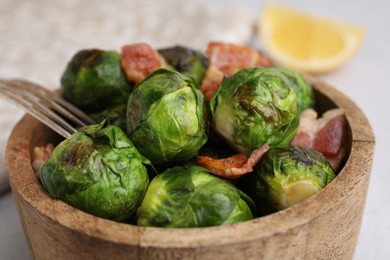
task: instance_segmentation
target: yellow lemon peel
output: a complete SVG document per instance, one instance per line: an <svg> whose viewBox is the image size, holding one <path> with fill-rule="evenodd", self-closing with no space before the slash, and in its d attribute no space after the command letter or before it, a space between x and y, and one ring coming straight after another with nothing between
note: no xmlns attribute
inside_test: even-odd
<svg viewBox="0 0 390 260"><path fill-rule="evenodd" d="M297 11L290 8L278 5L268 5L264 9L262 14L258 22L259 34L264 49L267 53L277 64L308 73L322 73L329 72L338 68L351 59L356 53L363 41L365 30L363 26L353 25L341 22L319 17L306 13Z"/></svg>

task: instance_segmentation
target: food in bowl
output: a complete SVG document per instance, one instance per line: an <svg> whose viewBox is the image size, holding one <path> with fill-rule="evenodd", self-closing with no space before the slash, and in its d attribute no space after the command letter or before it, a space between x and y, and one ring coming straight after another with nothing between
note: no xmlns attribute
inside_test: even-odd
<svg viewBox="0 0 390 260"><path fill-rule="evenodd" d="M112 102L112 107L101 101L102 96L93 96L94 90L91 86L91 105L78 105L77 95L63 95L69 101L95 116L104 114L112 108L126 107L125 117L115 126L118 121L106 116L98 124L85 127L57 146L52 157L39 168L39 176L42 183L53 198L58 198L77 208L96 216L133 224L167 227L199 227L231 224L266 215L293 205L318 192L334 179L336 172L321 153L313 151L311 147L296 148L290 145L299 128L299 120L301 113L314 106L313 88L301 74L284 68L275 68L257 51L245 46L220 43L211 43L208 49L216 46L219 53L228 51L229 59L222 55L201 56L200 52L183 47L171 48L160 53L146 44L126 45L122 50L121 59L115 59L115 74L121 67L129 86L133 86L126 100ZM109 66L101 65L104 59L76 54L70 63L88 64L95 72L113 67L111 59ZM255 175L255 185L247 190L243 182ZM237 50L246 50L246 57L253 58L255 62L248 64ZM70 73L83 75L85 68L78 67ZM277 161L286 162L279 165L282 170L269 167ZM345 119L343 124L337 124L336 130L347 128ZM218 72L223 78L213 78L210 71ZM335 152L342 151L344 142L339 142ZM62 79L69 77L69 64ZM62 81L67 83L65 89L73 88L69 81ZM176 57L172 58L174 50L180 51ZM330 132L322 138L329 138L334 132ZM339 157L338 165L346 158ZM284 156L293 160L281 160ZM94 50L98 54L107 52ZM342 134L341 141L347 137ZM106 74L88 74L97 76ZM113 98L108 94L107 99Z"/></svg>
<svg viewBox="0 0 390 260"><path fill-rule="evenodd" d="M125 74L122 69L120 63L120 55L115 51L105 51L93 49L91 50L82 50L76 53L68 64L61 78L61 83L62 95L82 110L90 113L97 112L110 107L121 104L126 102L133 84L127 80Z"/></svg>
<svg viewBox="0 0 390 260"><path fill-rule="evenodd" d="M207 141L207 126L206 103L203 95L196 82L176 71L165 69L158 69L150 74L137 84L133 91L128 97L126 123L127 133L137 148L142 154L146 154L154 165L177 164L187 162L196 156L201 148Z"/></svg>
<svg viewBox="0 0 390 260"><path fill-rule="evenodd" d="M217 93L210 101L211 119L212 125L215 131L220 135L237 151L246 154L250 154L253 150L257 149L266 143L271 146L276 145L288 144L293 138L298 128L299 120L297 96L294 90L290 85L290 81L282 74L271 68L255 68L244 69L239 71L231 77L224 78Z"/></svg>
<svg viewBox="0 0 390 260"><path fill-rule="evenodd" d="M137 215L137 225L144 226L169 227L183 228L184 227L201 227L223 225L230 224L252 219L255 214L255 206L251 198L241 191L231 183L223 179L210 174L208 170L203 167L195 165L187 165L170 168L156 176L152 181L141 205L138 209Z"/></svg>
<svg viewBox="0 0 390 260"><path fill-rule="evenodd" d="M274 213L233 224L198 228L167 228L139 226L131 223L123 223L94 216L77 209L60 200L51 198L32 170L34 148L44 146L49 143L58 144L62 138L36 119L27 115L16 125L10 137L7 147L6 159L10 182L22 225L33 256L38 259L88 259L92 257L102 259L217 259L221 258L242 259L315 259L352 259L359 235L371 171L374 153L375 139L369 122L362 111L350 98L327 83L313 77L306 77L314 89L316 114L323 117L325 112L338 108L344 111L347 123L344 159L336 172L337 176L324 189L312 196L288 208ZM208 142L202 149L202 154L210 156L209 160L218 171L235 173L249 168L254 160L242 155L233 156L233 161L229 156L232 152L231 148L214 133L210 130ZM328 129L332 124L322 124L322 129ZM221 149L215 150L215 145Z"/></svg>
<svg viewBox="0 0 390 260"><path fill-rule="evenodd" d="M332 167L321 153L314 150L297 146L285 145L280 146L274 146L270 148L255 169L253 174L246 175L239 179L239 187L253 198L257 202L258 208L262 211L262 215L270 213L287 208L317 193L333 180L336 175Z"/></svg>
<svg viewBox="0 0 390 260"><path fill-rule="evenodd" d="M96 216L119 221L126 221L134 215L143 198L149 183L149 179L146 166L150 164L149 160L140 154L131 141L119 127L112 125L106 125L102 123L85 127L56 146L50 159L44 163L39 172L39 179L52 197L62 200L77 208Z"/></svg>

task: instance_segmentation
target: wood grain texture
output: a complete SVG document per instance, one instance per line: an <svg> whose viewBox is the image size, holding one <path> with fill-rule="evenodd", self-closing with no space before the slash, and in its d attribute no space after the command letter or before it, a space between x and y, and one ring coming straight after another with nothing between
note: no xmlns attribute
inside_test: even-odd
<svg viewBox="0 0 390 260"><path fill-rule="evenodd" d="M352 259L359 233L369 182L375 142L373 132L367 119L355 103L338 91L325 83L314 79L310 79L316 90L318 110L323 111L335 107L341 107L345 109L349 127L349 156L335 180L319 193L285 210L264 217L241 223L220 227L182 229L146 228L101 219L75 209L61 201L51 199L39 182L31 168L31 152L34 146L56 141L57 137L46 127L30 116L25 116L14 129L8 143L6 158L12 190L21 219L26 237L29 242L33 256L38 259L223 259Z"/></svg>

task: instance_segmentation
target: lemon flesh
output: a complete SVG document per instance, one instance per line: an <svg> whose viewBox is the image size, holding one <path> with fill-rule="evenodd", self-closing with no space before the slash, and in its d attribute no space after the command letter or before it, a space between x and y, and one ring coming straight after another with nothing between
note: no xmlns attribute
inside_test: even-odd
<svg viewBox="0 0 390 260"><path fill-rule="evenodd" d="M283 6L275 5L269 5L264 8L264 11L259 20L259 34L265 50L275 62L281 65L305 72L312 73L322 73L331 71L339 67L344 64L352 58L361 45L364 37L364 28L361 26L352 25L323 18L317 17L313 15L297 11Z"/></svg>

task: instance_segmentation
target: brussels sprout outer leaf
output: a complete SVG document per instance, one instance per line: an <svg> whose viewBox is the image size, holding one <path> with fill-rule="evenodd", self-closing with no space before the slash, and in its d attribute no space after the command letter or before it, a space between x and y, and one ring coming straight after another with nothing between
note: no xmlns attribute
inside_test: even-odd
<svg viewBox="0 0 390 260"><path fill-rule="evenodd" d="M201 83L205 75L208 64L208 61L205 55L200 52L185 47L179 46L175 46L175 47L158 50L159 53L164 57L168 64L178 71L185 75L194 80L199 84Z"/></svg>
<svg viewBox="0 0 390 260"><path fill-rule="evenodd" d="M42 183L52 197L60 199L79 209L100 217L121 221L127 220L134 214L146 191L149 181L145 164L151 163L138 152L122 130L115 126L110 125L104 128L104 121L102 124L89 126L74 134L56 147L51 158L43 165L39 173L40 179Z"/></svg>
<svg viewBox="0 0 390 260"><path fill-rule="evenodd" d="M277 209L283 209L293 205L307 198L321 190L335 178L335 174L331 166L322 154L313 150L286 145L286 146L271 147L264 157L256 167L256 188L262 192L267 191L270 200ZM257 193L262 197L262 194Z"/></svg>
<svg viewBox="0 0 390 260"><path fill-rule="evenodd" d="M68 64L61 78L62 95L73 104L88 113L92 113L102 111L107 108L112 106L126 103L132 87L132 84L128 82L125 75L120 66L120 57L118 53L114 51L105 51L93 49L91 50L84 50L76 53L72 59Z"/></svg>
<svg viewBox="0 0 390 260"><path fill-rule="evenodd" d="M259 148L265 143L271 145L277 145L288 144L293 138L298 128L299 120L297 106L296 94L289 86L288 79L282 74L276 70L269 68L249 68L240 71L231 77L224 79L217 93L210 102L213 125L216 131L226 139L237 151L242 152L248 155L255 149Z"/></svg>
<svg viewBox="0 0 390 260"><path fill-rule="evenodd" d="M299 73L286 68L279 67L275 67L275 69L282 73L283 75L287 77L290 83L290 85L296 93L297 97L299 113L305 110L314 106L315 102L314 92L312 87L308 81L304 78L302 74Z"/></svg>
<svg viewBox="0 0 390 260"><path fill-rule="evenodd" d="M164 69L159 69L151 74L135 88L129 98L127 114L127 129L138 150L143 154L147 155L150 160L155 164L162 164L186 161L196 156L199 150L207 141L207 126L206 109L203 95L200 90L195 87L197 83L177 72Z"/></svg>
<svg viewBox="0 0 390 260"><path fill-rule="evenodd" d="M202 227L229 224L247 220L253 218L253 214L251 210L253 203L249 197L245 195L230 183L212 175L205 168L198 166L190 166L182 167L179 166L171 168L155 177L152 181L141 205L138 210L138 225L147 226L172 227Z"/></svg>

